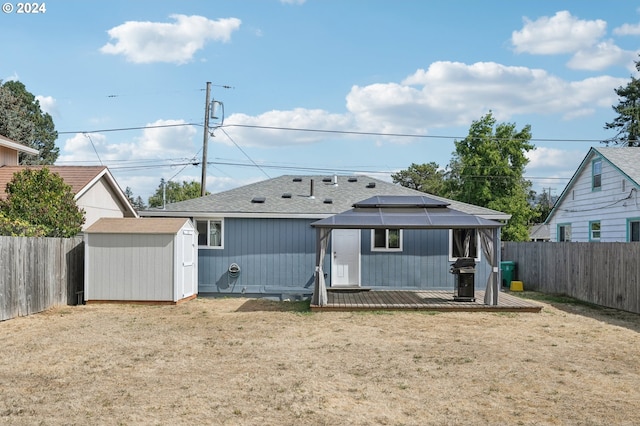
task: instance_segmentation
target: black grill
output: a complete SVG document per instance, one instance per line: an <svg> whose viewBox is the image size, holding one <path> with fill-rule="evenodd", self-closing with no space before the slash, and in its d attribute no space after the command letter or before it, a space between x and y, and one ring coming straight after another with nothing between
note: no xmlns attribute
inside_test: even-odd
<svg viewBox="0 0 640 426"><path fill-rule="evenodd" d="M466 258L458 258L455 263L451 265L450 273L455 274L455 283L454 300L461 302L475 302L475 290L474 286L475 268L476 263L474 258Z"/></svg>

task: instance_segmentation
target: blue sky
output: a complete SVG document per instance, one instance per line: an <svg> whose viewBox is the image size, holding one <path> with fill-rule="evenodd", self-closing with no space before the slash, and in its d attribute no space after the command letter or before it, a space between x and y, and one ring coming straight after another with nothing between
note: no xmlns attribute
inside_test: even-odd
<svg viewBox="0 0 640 426"><path fill-rule="evenodd" d="M531 152L526 174L539 192L544 186L559 194L590 147L613 134L602 127L615 116L610 106L618 103L614 88L629 83L640 48L640 9L629 1L503 1L254 0L145 0L47 0L44 14L1 13L0 80L21 80L53 117L58 131L59 165L108 165L122 188L128 187L146 200L158 186L160 179L200 180L202 149L206 81L212 82L212 97L224 103L224 127L214 128L208 147L207 188L213 193L283 174L366 174L389 180L389 175L414 163L436 162L446 167L454 148L453 140L465 137L471 123L491 110L499 122L515 123L518 129L531 124L536 151ZM248 126L326 130L321 132L262 129ZM368 133L363 135L335 131Z"/></svg>

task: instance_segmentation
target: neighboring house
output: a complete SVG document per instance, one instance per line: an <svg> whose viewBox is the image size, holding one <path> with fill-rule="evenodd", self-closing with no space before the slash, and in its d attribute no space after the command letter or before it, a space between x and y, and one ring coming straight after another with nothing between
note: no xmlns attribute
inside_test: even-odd
<svg viewBox="0 0 640 426"><path fill-rule="evenodd" d="M287 298L307 296L313 292L316 266L316 230L313 223L347 211L357 203L375 196L424 196L424 193L365 176L282 176L220 193L167 205L165 209L140 211L140 216L173 217L187 217L193 219L198 229L199 294L239 294ZM407 289L453 289L454 277L449 272L451 263L464 255L464 239L468 236L470 255L478 260L476 281L483 290L492 269L482 254L477 229L411 229L393 228L359 229L361 224L355 224L353 229L334 229L324 262L327 286ZM430 195L430 199L439 201L449 209L480 218L505 222L510 216L500 212Z"/></svg>
<svg viewBox="0 0 640 426"><path fill-rule="evenodd" d="M6 184L12 180L15 173L27 168L32 168L36 169L46 167L53 173L57 174L64 180L66 184L70 185L75 196L76 204L85 211L85 222L83 226L83 230L87 228L100 218L105 217L138 217L137 213L109 171L106 166L18 166L18 157L20 152L37 155L38 151L4 137L0 135L0 199L6 199Z"/></svg>
<svg viewBox="0 0 640 426"><path fill-rule="evenodd" d="M640 187L640 147L608 147L606 148L591 148L555 204L545 223L549 225L550 239L554 242L572 241L577 242L623 242L640 241L640 203L638 191Z"/></svg>
<svg viewBox="0 0 640 426"><path fill-rule="evenodd" d="M550 236L549 225L545 224L535 224L530 227L529 232L529 237L530 241L535 242L550 242Z"/></svg>
<svg viewBox="0 0 640 426"><path fill-rule="evenodd" d="M20 152L32 155L38 155L39 151L16 142L10 139L0 135L0 166L17 166L19 163L19 156Z"/></svg>
<svg viewBox="0 0 640 426"><path fill-rule="evenodd" d="M6 184L11 181L15 173L27 168L33 169L47 167L51 172L59 175L71 188L77 205L85 211L85 222L83 226L83 231L99 219L103 217L119 218L126 217L138 217L137 213L109 171L106 166L1 166L0 171L0 199L6 198Z"/></svg>

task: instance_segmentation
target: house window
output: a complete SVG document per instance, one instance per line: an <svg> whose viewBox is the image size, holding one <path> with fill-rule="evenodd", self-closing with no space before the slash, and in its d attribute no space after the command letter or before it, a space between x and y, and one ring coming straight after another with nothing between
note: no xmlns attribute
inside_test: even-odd
<svg viewBox="0 0 640 426"><path fill-rule="evenodd" d="M592 166L592 189L597 190L601 189L602 181L602 160L598 159L593 161Z"/></svg>
<svg viewBox="0 0 640 426"><path fill-rule="evenodd" d="M374 229L372 232L372 251L402 251L402 229Z"/></svg>
<svg viewBox="0 0 640 426"><path fill-rule="evenodd" d="M557 241L560 242L570 242L571 240L571 225L569 224L559 224L557 230Z"/></svg>
<svg viewBox="0 0 640 426"><path fill-rule="evenodd" d="M589 241L596 241L594 242L600 241L601 235L601 225L600 221L591 221L593 222L589 222Z"/></svg>
<svg viewBox="0 0 640 426"><path fill-rule="evenodd" d="M214 220L196 220L197 228L199 234L198 237L198 244L200 247L223 248L223 219L216 219Z"/></svg>
<svg viewBox="0 0 640 426"><path fill-rule="evenodd" d="M462 257L471 257L479 261L479 234L476 229L452 229L450 232L449 257L451 261L455 260Z"/></svg>
<svg viewBox="0 0 640 426"><path fill-rule="evenodd" d="M628 241L633 242L640 242L640 218L636 219L629 219L628 222L628 231L627 229L628 237Z"/></svg>

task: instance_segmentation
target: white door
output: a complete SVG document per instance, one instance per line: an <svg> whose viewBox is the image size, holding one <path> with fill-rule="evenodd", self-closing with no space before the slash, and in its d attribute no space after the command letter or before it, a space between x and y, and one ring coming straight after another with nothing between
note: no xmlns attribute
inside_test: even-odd
<svg viewBox="0 0 640 426"><path fill-rule="evenodd" d="M331 239L332 243L332 286L360 286L360 230L356 229L338 229L332 231L332 235Z"/></svg>
<svg viewBox="0 0 640 426"><path fill-rule="evenodd" d="M196 281L195 260L196 244L194 231L190 229L185 229L182 236L183 246L183 285L182 298L188 297L195 294L197 284Z"/></svg>

